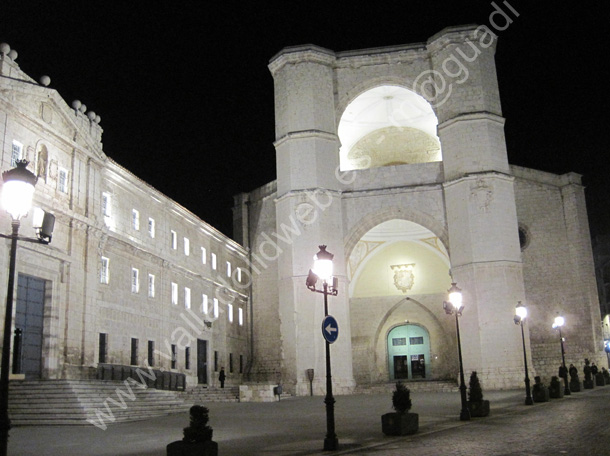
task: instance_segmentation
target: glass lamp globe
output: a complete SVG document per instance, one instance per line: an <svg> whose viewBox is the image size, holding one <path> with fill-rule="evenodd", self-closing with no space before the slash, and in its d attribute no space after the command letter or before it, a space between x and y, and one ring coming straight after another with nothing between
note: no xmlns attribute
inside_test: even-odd
<svg viewBox="0 0 610 456"><path fill-rule="evenodd" d="M31 207L34 192L34 188L37 178L33 173L26 169L28 163L25 159L16 162L17 167L3 173L2 177L4 181L1 200L4 208L11 216L15 220L19 220L27 214Z"/></svg>
<svg viewBox="0 0 610 456"><path fill-rule="evenodd" d="M320 279L324 281L329 282L332 276L333 272L333 262L332 262L334 255L326 251L326 245L319 246L320 250L314 257L314 264L312 270Z"/></svg>
<svg viewBox="0 0 610 456"><path fill-rule="evenodd" d="M451 287L448 291L448 299L452 306L457 310L459 310L463 308L462 300L462 296L461 289L457 287L456 283L452 283Z"/></svg>

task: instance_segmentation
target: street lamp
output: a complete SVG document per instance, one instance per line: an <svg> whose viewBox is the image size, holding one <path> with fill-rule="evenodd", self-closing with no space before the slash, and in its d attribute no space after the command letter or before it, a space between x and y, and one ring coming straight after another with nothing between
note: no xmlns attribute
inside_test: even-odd
<svg viewBox="0 0 610 456"><path fill-rule="evenodd" d="M443 301L443 307L446 313L449 315L455 314L458 349L460 374L460 385L461 405L460 420L465 421L471 418L466 399L466 389L464 377L463 365L458 317L461 316L464 308L462 301L462 296L461 289L457 287L456 283L452 283L451 287L448 291L448 301Z"/></svg>
<svg viewBox="0 0 610 456"><path fill-rule="evenodd" d="M570 395L571 393L570 389L569 389L567 377L568 373L566 366L565 359L564 340L561 332L561 328L565 323L565 319L561 316L557 316L554 321L552 328L558 330L561 347L562 361L563 372L564 386L564 395Z"/></svg>
<svg viewBox="0 0 610 456"><path fill-rule="evenodd" d="M54 216L46 213L40 221L40 226L36 227L37 239L22 237L18 235L21 218L27 215L31 207L33 195L37 177L26 168L28 163L26 160L18 160L15 168L4 172L2 176L4 183L2 189L2 205L12 218L12 233L8 235L0 234L0 237L11 239L11 246L9 260L9 268L5 314L3 341L0 377L0 456L6 456L10 423L8 412L9 380L9 372L13 301L15 278L17 240L47 244L50 242L54 223Z"/></svg>
<svg viewBox="0 0 610 456"><path fill-rule="evenodd" d="M324 294L324 311L325 317L328 317L328 295L336 296L338 294L336 277L332 277L333 269L333 259L334 255L326 251L326 245L321 245L318 252L314 257L314 265L310 270L306 281L306 285L309 290ZM329 450L333 451L338 449L338 439L335 433L334 410L334 405L335 401L332 391L332 384L330 346L329 340L325 337L326 359L326 396L324 401L326 405L327 433L324 442L324 450ZM322 280L322 290L316 288L316 284L318 280ZM328 284L332 279L332 284Z"/></svg>
<svg viewBox="0 0 610 456"><path fill-rule="evenodd" d="M522 302L519 301L515 311L514 322L521 327L522 340L523 344L524 365L525 369L525 378L526 394L525 405L533 405L533 400L531 395L530 382L528 371L526 351L524 332L523 326L527 317L527 308L520 303Z"/></svg>

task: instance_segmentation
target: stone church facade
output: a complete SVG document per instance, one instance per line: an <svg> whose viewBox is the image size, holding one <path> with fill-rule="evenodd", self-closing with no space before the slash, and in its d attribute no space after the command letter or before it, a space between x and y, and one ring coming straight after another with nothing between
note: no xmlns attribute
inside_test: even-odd
<svg viewBox="0 0 610 456"><path fill-rule="evenodd" d="M523 386L523 351L520 332L512 320L518 301L529 306L525 347L536 375L555 376L561 357L557 334L550 326L558 312L566 318L567 362L581 365L584 357L603 362L599 311L583 188L578 174L559 175L508 165L494 57L495 40L485 28L461 27L443 30L425 43L338 53L311 45L283 49L269 64L275 83L277 181L235 197L233 241L105 155L99 117L77 101L69 105L42 79L40 84L21 71L8 45L0 47L0 161L3 171L12 168L16 159L28 159L28 168L38 176L33 204L57 216L52 242L49 246L20 242L17 252L18 283L13 328L23 330L22 349L13 355L13 378L88 378L96 375L99 364L152 367L186 375L187 384L215 384L219 367L225 367L228 383L261 382L281 383L289 393L309 394L308 369L314 369L313 392L325 392L324 342L320 327L324 312L321 295L308 291L304 283L319 245L325 244L333 255L339 294L329 297L329 310L339 323L339 336L331 349L335 393L350 393L355 386L401 380L455 379L458 369L454 318L445 314L441 306L453 281L463 290L465 307L460 323L465 370L477 370L486 388L510 388ZM0 283L7 283L9 243L0 241ZM9 216L0 210L0 233L10 232ZM21 235L33 236L30 215L22 221Z"/></svg>
<svg viewBox="0 0 610 456"><path fill-rule="evenodd" d="M22 340L13 335L12 379L92 378L96 376L99 364L147 367L185 375L188 384L215 384L221 367L225 367L228 384L240 383L251 359L247 254L244 248L104 155L100 118L77 101L68 105L43 77L40 84L24 73L16 62L17 54L4 43L0 51L0 161L3 171L13 168L17 159L29 160L28 169L38 176L33 205L55 214L56 220L52 241L48 246L19 241L17 251L17 272L13 328L22 331ZM10 242L4 239L0 244L0 283L7 284ZM10 234L11 223L9 214L0 210L0 232ZM20 235L34 237L30 213L21 223ZM0 310L4 314L4 300Z"/></svg>
<svg viewBox="0 0 610 456"><path fill-rule="evenodd" d="M583 188L579 174L560 175L509 165L494 59L496 41L488 28L474 26L445 29L425 43L338 53L311 45L285 48L269 64L275 86L277 180L249 193L235 196L234 237L251 252L254 356L253 372L264 378L280 378L286 389L299 394L309 394L308 369L314 369L313 391L325 392L324 341L319 327L324 315L322 297L304 286L313 257L322 243L334 256L334 266L339 285L338 295L329 297L329 312L339 323L339 338L331 347L333 382L338 392L351 392L355 385L406 379L456 379L458 370L455 318L444 314L442 304L453 281L463 290L465 309L459 320L465 372L476 370L486 388L521 388L524 376L522 339L513 319L518 302L529 306L525 345L534 375L555 376L562 357L558 337L551 324L558 313L565 317L566 362L581 366L585 357L600 363L604 360L600 316Z"/></svg>

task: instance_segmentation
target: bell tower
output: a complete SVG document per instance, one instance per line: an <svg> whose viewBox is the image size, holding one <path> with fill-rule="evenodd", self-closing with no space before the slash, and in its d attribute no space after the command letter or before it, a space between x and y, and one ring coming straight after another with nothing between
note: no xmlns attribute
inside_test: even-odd
<svg viewBox="0 0 610 456"><path fill-rule="evenodd" d="M429 40L427 45L432 65L445 92L436 96L438 104L435 108L439 120L438 133L442 144L444 179L443 187L450 247L450 260L453 279L463 291L465 308L461 321L464 361L467 371L475 370L486 384L497 388L521 386L523 376L522 345L519 334L512 323L518 301L525 302L525 297L514 187L514 178L510 175L494 58L496 42L486 28L461 27L445 30Z"/></svg>
<svg viewBox="0 0 610 456"><path fill-rule="evenodd" d="M272 59L269 67L275 82L276 152L277 171L276 224L276 239L281 252L278 258L279 313L282 350L282 375L285 387L296 389L297 394L307 394L309 390L308 369L314 369L313 389L319 394L325 391L325 343L320 329L324 315L323 296L306 289L306 279L319 245L327 245L328 251L334 254L334 275L338 281L338 295L328 297L328 309L339 325L339 338L331 345L333 388L336 393L349 392L354 388L348 297L344 248L340 183L336 176L339 165L339 146L335 113L334 52L319 47L309 45L284 49Z"/></svg>

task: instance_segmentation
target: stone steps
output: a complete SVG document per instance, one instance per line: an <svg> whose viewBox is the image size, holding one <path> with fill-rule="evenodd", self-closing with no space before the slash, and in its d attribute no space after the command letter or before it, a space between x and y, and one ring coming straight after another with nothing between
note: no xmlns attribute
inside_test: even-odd
<svg viewBox="0 0 610 456"><path fill-rule="evenodd" d="M9 401L9 415L13 426L36 425L87 425L93 422L103 425L115 422L134 421L186 411L194 404L216 401L237 401L238 387L221 389L200 387L194 387L184 391L157 390L153 388L144 388L137 383L106 380L46 380L44 381L14 381L10 382Z"/></svg>
<svg viewBox="0 0 610 456"><path fill-rule="evenodd" d="M460 392L457 383L452 381L439 381L413 380L411 381L403 381L403 382L411 392ZM354 391L354 394L386 394L394 391L396 382L388 382L388 383L365 385L357 385Z"/></svg>
<svg viewBox="0 0 610 456"><path fill-rule="evenodd" d="M198 385L191 387L187 387L184 392L177 393L185 400L185 402L201 404L207 402L239 402L239 387L234 387L218 388Z"/></svg>

